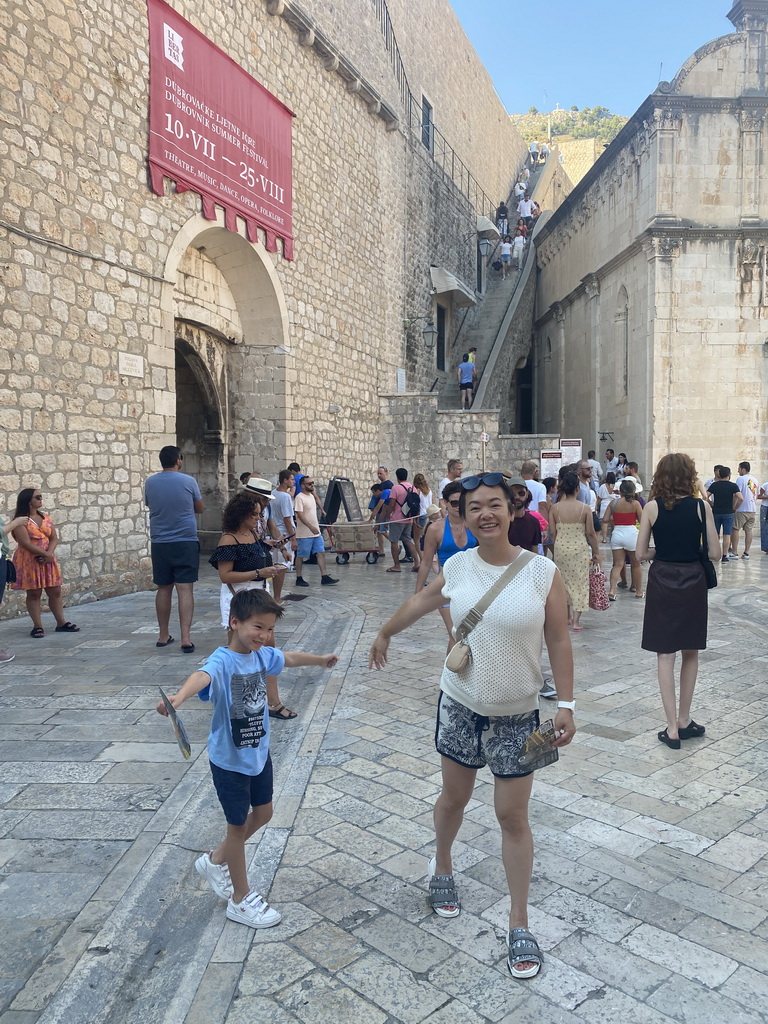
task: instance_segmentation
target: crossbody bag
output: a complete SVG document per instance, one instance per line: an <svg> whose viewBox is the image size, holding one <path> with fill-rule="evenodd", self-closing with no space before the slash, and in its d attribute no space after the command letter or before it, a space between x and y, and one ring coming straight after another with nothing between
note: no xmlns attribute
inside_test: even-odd
<svg viewBox="0 0 768 1024"><path fill-rule="evenodd" d="M454 632L457 641L445 660L445 667L451 671L458 674L465 670L471 662L472 656L467 638L471 632L481 621L486 610L508 585L517 574L536 556L531 551L522 551L514 561L476 604L470 610Z"/></svg>

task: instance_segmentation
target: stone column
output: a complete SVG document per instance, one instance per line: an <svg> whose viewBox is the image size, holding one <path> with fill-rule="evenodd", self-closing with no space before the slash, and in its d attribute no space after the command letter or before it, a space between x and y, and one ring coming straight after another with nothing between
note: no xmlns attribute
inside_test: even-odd
<svg viewBox="0 0 768 1024"><path fill-rule="evenodd" d="M742 206L740 224L744 226L760 225L761 221L760 216L760 178L761 138L765 112L761 110L741 110L740 178L742 183Z"/></svg>
<svg viewBox="0 0 768 1024"><path fill-rule="evenodd" d="M565 312L560 302L552 305L552 312L557 325L558 375L557 387L558 395L559 422L557 428L558 434L563 432L565 421L565 390L566 368L565 335Z"/></svg>
<svg viewBox="0 0 768 1024"><path fill-rule="evenodd" d="M646 247L648 262L648 343L645 409L639 410L632 409L630 414L635 421L644 423L650 432L648 439L648 465L654 468L660 456L675 450L672 388L674 352L673 342L675 299L674 259L680 255L681 239L666 237L651 237Z"/></svg>
<svg viewBox="0 0 768 1024"><path fill-rule="evenodd" d="M675 161L676 157L677 137L681 123L681 115L676 110L658 109L644 122L649 135L649 141L655 151L655 172L656 196L654 221L672 221L676 219L675 214L674 193L676 177Z"/></svg>
<svg viewBox="0 0 768 1024"><path fill-rule="evenodd" d="M585 438L586 448L597 447L597 425L601 415L601 370L600 363L601 341L601 319L600 282L596 275L591 274L583 279L588 302L589 327L590 333L589 354L589 364L586 369L587 387L589 404L587 409L591 432L589 439Z"/></svg>

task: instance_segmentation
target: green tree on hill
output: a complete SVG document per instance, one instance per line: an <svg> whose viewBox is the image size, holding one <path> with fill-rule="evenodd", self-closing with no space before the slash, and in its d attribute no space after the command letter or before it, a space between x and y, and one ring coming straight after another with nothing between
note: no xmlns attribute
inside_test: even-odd
<svg viewBox="0 0 768 1024"><path fill-rule="evenodd" d="M529 142L535 138L542 138L548 134L550 121L553 138L559 136L581 139L595 138L605 143L611 143L629 118L614 114L607 108L599 105L592 108L586 106L580 110L574 105L568 110L558 109L547 115L534 107L530 108L527 114L516 114L510 115L513 122L525 140Z"/></svg>

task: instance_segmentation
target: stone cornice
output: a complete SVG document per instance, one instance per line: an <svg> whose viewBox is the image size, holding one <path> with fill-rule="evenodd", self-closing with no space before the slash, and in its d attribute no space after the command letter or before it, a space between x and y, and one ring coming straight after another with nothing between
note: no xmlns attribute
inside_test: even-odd
<svg viewBox="0 0 768 1024"><path fill-rule="evenodd" d="M685 250L686 242L699 240L710 241L734 241L739 243L740 264L754 263L758 260L761 246L768 248L768 221L761 226L736 227L712 227L678 224L672 228L663 230L648 228L631 243L612 258L584 277L575 288L555 302L534 321L536 330L554 318L561 323L566 310L581 297L593 298L599 296L601 282L622 265L638 254L645 253L649 260L656 259L668 261L678 258Z"/></svg>
<svg viewBox="0 0 768 1024"><path fill-rule="evenodd" d="M326 70L336 74L343 79L349 92L358 95L366 105L367 109L370 114L383 120L390 131L399 129L400 123L398 114L345 56L336 48L328 37L317 27L309 16L296 4L290 0L266 0L266 9L272 15L281 17L296 31L300 44L314 49L319 55Z"/></svg>
<svg viewBox="0 0 768 1024"><path fill-rule="evenodd" d="M537 258L540 266L545 266L567 242L568 238L581 230L597 208L608 200L631 174L634 167L647 157L653 140L660 132L669 134L679 130L687 112L708 110L727 113L738 120L742 133L760 133L768 120L768 97L715 97L706 99L678 96L666 97L656 94L647 99L588 173L542 227L537 236Z"/></svg>

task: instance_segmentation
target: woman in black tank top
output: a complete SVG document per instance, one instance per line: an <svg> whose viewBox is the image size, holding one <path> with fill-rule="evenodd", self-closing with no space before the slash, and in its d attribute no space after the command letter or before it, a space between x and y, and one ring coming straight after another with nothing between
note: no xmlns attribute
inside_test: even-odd
<svg viewBox="0 0 768 1024"><path fill-rule="evenodd" d="M686 454L671 454L662 458L657 465L648 501L643 512L635 554L639 559L648 558L652 535L655 549L646 588L642 649L656 652L659 684L667 725L658 735L659 740L674 749L679 749L683 740L703 736L706 729L692 720L690 711L698 670L698 651L707 648L707 586L701 561L702 535L706 531L708 551L718 552L719 544L710 505L697 497L698 479L693 461ZM678 650L681 654L679 700L676 696L675 662Z"/></svg>

